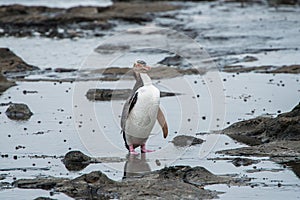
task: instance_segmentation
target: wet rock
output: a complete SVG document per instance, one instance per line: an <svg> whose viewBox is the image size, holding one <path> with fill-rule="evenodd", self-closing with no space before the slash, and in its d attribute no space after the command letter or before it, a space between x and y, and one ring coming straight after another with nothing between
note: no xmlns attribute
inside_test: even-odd
<svg viewBox="0 0 300 200"><path fill-rule="evenodd" d="M238 122L223 130L223 134L224 133L237 140L244 143L251 145L255 145L269 142L273 141L288 140L293 140L300 141L300 102L292 111L278 115L276 118L260 117L240 122Z"/></svg>
<svg viewBox="0 0 300 200"><path fill-rule="evenodd" d="M13 120L28 120L33 114L27 105L22 103L14 103L10 104L5 113L6 113L7 117Z"/></svg>
<svg viewBox="0 0 300 200"><path fill-rule="evenodd" d="M174 55L174 56L167 57L157 63L160 64L168 66L185 67L189 68L193 66L192 65L184 61L183 57L182 57L178 55Z"/></svg>
<svg viewBox="0 0 300 200"><path fill-rule="evenodd" d="M272 66L268 65L262 66L244 67L243 65L227 65L223 67L223 71L225 72L232 73L244 73L251 72L266 73L270 73L274 74L279 73L298 74L300 73L300 65L286 65L279 67Z"/></svg>
<svg viewBox="0 0 300 200"><path fill-rule="evenodd" d="M116 90L108 89L89 89L86 94L86 96L89 100L94 101L101 101L120 100L124 100L128 98L131 93L132 90L130 89L114 89ZM162 97L173 96L177 95L176 93L166 92L160 92L160 96Z"/></svg>
<svg viewBox="0 0 300 200"><path fill-rule="evenodd" d="M1 27L3 30L0 34L0 36L8 35L20 37L40 35L46 37L68 38L83 37L87 35L91 35L98 36L102 34L100 30L106 30L114 27L114 24L109 21L115 19L135 23L141 23L150 21L155 17L149 13L168 11L176 9L178 6L166 3L136 2L119 2L107 7L80 6L67 9L61 8L53 8L41 6L30 6L16 5L0 6L0 15Z"/></svg>
<svg viewBox="0 0 300 200"><path fill-rule="evenodd" d="M76 69L64 68L58 68L54 69L55 72L60 73L72 72L77 71Z"/></svg>
<svg viewBox="0 0 300 200"><path fill-rule="evenodd" d="M237 157L239 158L235 158L232 160L232 164L236 166L237 167L244 166L248 166L254 164L256 164L260 162L259 160L254 160L247 158L243 158Z"/></svg>
<svg viewBox="0 0 300 200"><path fill-rule="evenodd" d="M285 163L286 165L292 169L299 179L300 177L300 160L296 160L294 161L290 161Z"/></svg>
<svg viewBox="0 0 300 200"><path fill-rule="evenodd" d="M288 66L284 66L271 70L270 70L265 73L283 73L298 74L300 73L300 65L286 65Z"/></svg>
<svg viewBox="0 0 300 200"><path fill-rule="evenodd" d="M259 66L249 67L245 67L241 65L228 65L223 67L223 71L229 73L239 73L256 72L260 72L264 73L273 67L271 66Z"/></svg>
<svg viewBox="0 0 300 200"><path fill-rule="evenodd" d="M56 200L48 197L47 197L38 197L33 200Z"/></svg>
<svg viewBox="0 0 300 200"><path fill-rule="evenodd" d="M64 156L63 160L62 160L66 168L70 171L79 171L83 169L90 164L92 160L91 157L88 156L79 151L70 151Z"/></svg>
<svg viewBox="0 0 300 200"><path fill-rule="evenodd" d="M0 174L0 180L4 180L6 177L6 175L4 174Z"/></svg>
<svg viewBox="0 0 300 200"><path fill-rule="evenodd" d="M52 177L48 177L46 178L27 179L20 179L14 182L13 183L14 186L19 188L26 189L40 189L49 190L60 184L62 184L69 179L61 178Z"/></svg>
<svg viewBox="0 0 300 200"><path fill-rule="evenodd" d="M6 76L5 78L0 72L0 95L9 88L16 85L15 82L7 80Z"/></svg>
<svg viewBox="0 0 300 200"><path fill-rule="evenodd" d="M281 5L297 5L298 3L298 6L300 2L297 0L267 0L267 1L270 6L274 6L277 7Z"/></svg>
<svg viewBox="0 0 300 200"><path fill-rule="evenodd" d="M236 185L240 184L240 180L227 176L218 176L211 173L204 168L200 167L193 168L188 166L176 166L172 167L167 167L161 170L148 173L142 178L132 180L128 179L121 182L117 182L110 179L100 171L96 171L83 175L71 180L69 179L49 177L45 178L25 179L21 179L14 182L14 185L20 188L35 189L42 189L51 190L55 192L62 192L75 199L89 199L91 196L94 199L136 199L145 198L149 199L158 198L167 199L171 197L174 199L208 199L217 198L217 192L210 191L203 189L203 186L210 184L225 184ZM243 184L247 184L245 180Z"/></svg>
<svg viewBox="0 0 300 200"><path fill-rule="evenodd" d="M153 67L148 73L152 80L161 79L165 79L183 76L186 75L198 75L205 74L206 70L205 69L195 68L190 68L184 69L169 67L164 66L160 66L158 67ZM87 74L94 75L92 76L98 75L98 77L104 76L105 77L99 78L97 78L101 80L116 81L122 79L126 80L129 79L131 80L134 79L133 76L132 68L124 67L109 67L105 69L90 70L86 71L82 71L85 75Z"/></svg>
<svg viewBox="0 0 300 200"><path fill-rule="evenodd" d="M0 67L1 71L0 72L4 74L11 73L22 72L31 71L39 69L39 68L28 64L22 60L22 59L7 48L0 48Z"/></svg>
<svg viewBox="0 0 300 200"><path fill-rule="evenodd" d="M300 102L292 111L285 113L280 114L275 118L258 117L253 119L238 122L223 130L223 132L238 141L251 145L250 147L246 147L234 149L224 150L215 153L230 155L231 156L241 156L270 157L270 160L281 164L292 163L296 161L300 160ZM295 167L295 173L298 174L298 164L293 168L293 171Z"/></svg>
<svg viewBox="0 0 300 200"><path fill-rule="evenodd" d="M94 50L99 53L110 54L117 52L119 52L126 51L130 49L130 46L128 45L122 45L108 44L104 44L99 46Z"/></svg>
<svg viewBox="0 0 300 200"><path fill-rule="evenodd" d="M175 146L182 147L190 146L200 144L202 144L204 140L202 140L202 139L191 136L183 135L179 135L175 137L174 137L172 141L172 142Z"/></svg>

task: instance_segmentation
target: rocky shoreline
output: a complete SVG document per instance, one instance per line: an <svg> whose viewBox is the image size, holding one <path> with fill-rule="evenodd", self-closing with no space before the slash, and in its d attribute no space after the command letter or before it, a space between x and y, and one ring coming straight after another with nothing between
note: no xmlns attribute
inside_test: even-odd
<svg viewBox="0 0 300 200"><path fill-rule="evenodd" d="M117 26L111 20L119 20L134 23L143 23L152 21L154 16L152 13L168 11L177 9L180 7L164 2L156 2L155 4L150 2L115 2L112 6L104 7L95 7L85 6L73 7L68 9L62 8L52 8L40 6L9 5L0 7L0 26L2 29L0 36L12 36L16 37L35 36L40 36L54 38L69 38L93 36L103 36L103 30L107 30Z"/></svg>
<svg viewBox="0 0 300 200"><path fill-rule="evenodd" d="M238 122L223 130L222 133L226 134L235 140L249 145L249 147L237 148L239 149L223 150L216 153L234 156L241 156L270 157L271 160L281 164L286 164L293 163L299 165L300 163L300 103L289 112L280 114L276 118L264 117L259 117L252 119ZM295 173L299 176L300 173L299 168Z"/></svg>
<svg viewBox="0 0 300 200"><path fill-rule="evenodd" d="M142 172L137 176L129 177L125 168L123 181L119 182L110 179L100 171L94 171L83 175L73 179L50 177L30 179L22 179L16 180L13 184L14 187L25 189L37 189L50 190L53 192L62 192L75 199L133 199L156 198L189 199L213 199L218 197L218 192L204 189L204 186L214 184L226 184L232 186L244 186L249 185L250 178L238 178L231 175L214 175L206 169L202 167L178 166L170 166L157 171L147 172ZM66 154L64 161L68 168L78 170L78 168L70 168L70 166L83 166L85 167L90 163L102 162L100 158L91 158L78 151L73 151ZM128 162L135 162L136 156L129 155Z"/></svg>

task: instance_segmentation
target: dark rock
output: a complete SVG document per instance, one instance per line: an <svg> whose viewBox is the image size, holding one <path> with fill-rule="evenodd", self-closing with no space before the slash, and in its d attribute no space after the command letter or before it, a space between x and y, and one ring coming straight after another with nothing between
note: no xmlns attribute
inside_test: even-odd
<svg viewBox="0 0 300 200"><path fill-rule="evenodd" d="M149 13L168 11L176 9L179 7L178 6L165 3L157 3L145 2L141 3L137 2L122 2L118 3L114 3L112 6L106 7L79 6L67 9L61 8L53 8L41 6L30 6L16 5L0 6L0 24L3 31L0 35L10 35L20 37L29 36L33 36L37 34L41 36L48 37L66 38L83 37L87 35L92 35L97 36L101 35L101 30L105 30L114 27L114 24L109 21L113 19L121 20L133 23L142 23L153 20L154 16Z"/></svg>
<svg viewBox="0 0 300 200"><path fill-rule="evenodd" d="M28 120L33 114L29 108L26 104L18 103L12 103L8 108L5 113L6 113L7 117L13 120Z"/></svg>
<svg viewBox="0 0 300 200"><path fill-rule="evenodd" d="M190 68L193 66L190 64L185 62L185 61L182 57L178 55L174 55L174 56L167 57L157 63L160 64L168 66L184 67L188 67Z"/></svg>
<svg viewBox="0 0 300 200"><path fill-rule="evenodd" d="M266 73L270 73L274 74L279 73L298 74L300 73L300 65L286 65L279 67L271 66L269 65L261 66L245 67L241 65L228 65L223 67L223 71L225 72L232 73L244 73L251 72ZM243 59L250 60L248 62L252 61L251 58L246 57Z"/></svg>
<svg viewBox="0 0 300 200"><path fill-rule="evenodd" d="M77 71L76 69L62 68L58 68L54 69L55 72L60 73L72 72Z"/></svg>
<svg viewBox="0 0 300 200"><path fill-rule="evenodd" d="M182 69L170 67L160 66L162 67L153 67L148 73L152 80L153 79L164 79L178 77L186 75L198 75L205 74L205 69L196 68L192 68ZM99 76L105 76L102 78L98 78L101 80L105 80L109 81L110 80L114 81L122 79L133 79L133 75L132 68L124 67L109 67L105 69L99 69L95 70L85 71L85 73L89 72L91 74L96 75L94 74L99 74Z"/></svg>
<svg viewBox="0 0 300 200"><path fill-rule="evenodd" d="M183 135L179 135L175 137L174 137L172 141L172 142L175 146L182 147L190 146L204 143L202 139L191 136Z"/></svg>
<svg viewBox="0 0 300 200"><path fill-rule="evenodd" d="M246 158L242 158L238 157L240 158L234 158L232 161L233 165L235 165L237 167L244 166L248 166L254 164L256 164L260 162L259 160L254 160Z"/></svg>
<svg viewBox="0 0 300 200"><path fill-rule="evenodd" d="M26 189L40 189L49 190L60 184L64 183L63 182L68 180L69 179L61 178L52 177L48 177L46 178L26 179L20 179L14 182L13 183L14 186L19 188Z"/></svg>
<svg viewBox="0 0 300 200"><path fill-rule="evenodd" d="M110 54L118 52L126 51L130 49L130 46L128 45L120 45L108 44L104 44L99 46L94 50L99 53Z"/></svg>
<svg viewBox="0 0 300 200"><path fill-rule="evenodd" d="M38 197L33 200L56 200L48 197L47 197Z"/></svg>
<svg viewBox="0 0 300 200"><path fill-rule="evenodd" d="M292 111L280 114L275 118L267 118L259 117L252 119L238 122L223 130L223 132L238 141L243 142L252 146L234 149L224 150L215 153L224 154L232 156L255 156L270 157L270 160L282 164L291 163L300 160L300 102ZM292 169L299 174L299 166L297 163ZM239 165L241 161L237 160L235 163Z"/></svg>
<svg viewBox="0 0 300 200"><path fill-rule="evenodd" d="M4 174L0 174L0 180L4 180L6 177L6 175Z"/></svg>
<svg viewBox="0 0 300 200"><path fill-rule="evenodd" d="M128 98L131 93L132 90L130 89L114 89L116 90L108 89L89 89L86 94L86 96L89 100L94 101L101 101L120 100L124 100ZM173 96L177 95L176 93L166 92L160 92L160 96L162 97Z"/></svg>
<svg viewBox="0 0 300 200"><path fill-rule="evenodd" d="M69 171L79 171L83 169L90 164L92 159L88 156L79 151L69 151L64 157L63 162L66 167Z"/></svg>
<svg viewBox="0 0 300 200"><path fill-rule="evenodd" d="M0 72L0 95L9 88L16 85L15 82L7 80L6 76L5 78Z"/></svg>
<svg viewBox="0 0 300 200"><path fill-rule="evenodd" d="M280 114L275 118L259 117L252 119L239 122L233 124L229 127L223 130L223 134L224 133L237 140L244 143L251 145L256 145L261 144L267 142L282 140L295 140L300 141L300 102L293 110L287 113Z"/></svg>
<svg viewBox="0 0 300 200"><path fill-rule="evenodd" d="M285 163L286 165L292 169L299 179L300 177L300 160L293 160L295 161L290 161Z"/></svg>
<svg viewBox="0 0 300 200"><path fill-rule="evenodd" d="M73 198L78 199L103 199L149 199L158 198L167 199L171 197L174 199L208 199L217 198L217 192L210 191L203 189L203 186L210 184L226 184L235 185L240 184L239 180L233 178L229 176L215 176L204 168L200 167L192 168L188 166L175 166L173 167L167 167L159 171L151 172L142 178L133 180L127 179L121 182L117 182L110 179L100 171L96 171L83 175L71 180L62 178L46 177L48 178L22 179L18 180L13 183L16 186L20 188L35 189L50 189L55 192L62 192ZM245 180L243 184L248 183Z"/></svg>
<svg viewBox="0 0 300 200"><path fill-rule="evenodd" d="M284 66L271 70L270 70L265 73L283 73L298 74L300 73L300 65L286 65L288 66Z"/></svg>
<svg viewBox="0 0 300 200"><path fill-rule="evenodd" d="M1 71L0 72L4 74L11 73L20 72L31 71L39 69L39 68L28 64L24 62L21 58L16 55L11 51L7 48L0 48L0 67Z"/></svg>

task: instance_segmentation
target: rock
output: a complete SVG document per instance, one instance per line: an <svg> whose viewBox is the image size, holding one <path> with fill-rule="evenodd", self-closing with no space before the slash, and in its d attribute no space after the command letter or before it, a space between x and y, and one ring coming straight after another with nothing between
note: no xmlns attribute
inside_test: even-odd
<svg viewBox="0 0 300 200"><path fill-rule="evenodd" d="M108 89L89 89L86 94L87 99L91 100L92 101L101 101L120 100L124 100L128 98L131 93L132 90L130 89L114 89L116 90ZM166 92L160 92L160 96L162 97L173 96L177 95L176 93Z"/></svg>
<svg viewBox="0 0 300 200"><path fill-rule="evenodd" d="M63 68L58 68L54 69L55 72L60 73L72 72L77 71L77 69Z"/></svg>
<svg viewBox="0 0 300 200"><path fill-rule="evenodd" d="M204 140L202 140L202 139L191 136L183 135L179 135L175 137L174 137L172 141L172 142L175 146L182 147L190 146L200 144L202 144Z"/></svg>
<svg viewBox="0 0 300 200"><path fill-rule="evenodd" d="M6 177L6 175L4 174L0 174L0 180L4 180Z"/></svg>
<svg viewBox="0 0 300 200"><path fill-rule="evenodd" d="M63 162L66 168L70 171L79 171L83 169L91 163L92 159L92 158L86 155L79 151L69 151L64 157Z"/></svg>
<svg viewBox="0 0 300 200"><path fill-rule="evenodd" d="M222 131L222 132L239 141L245 143L249 145L256 145L266 143L273 141L289 140L293 140L300 141L300 102L292 111L278 115L276 118L260 117L235 123L230 126Z"/></svg>
<svg viewBox="0 0 300 200"><path fill-rule="evenodd" d="M33 200L56 200L48 197L47 197L38 197Z"/></svg>
<svg viewBox="0 0 300 200"><path fill-rule="evenodd" d="M56 178L52 177L29 179L21 179L14 182L13 184L19 188L36 189L42 189L51 190L55 192L62 192L75 199L89 199L93 196L93 199L152 199L156 198L167 199L171 197L174 199L208 199L217 198L217 192L210 191L203 188L203 186L210 184L224 184L237 185L242 182L229 176L218 176L211 173L204 168L200 167L193 168L188 166L174 166L172 167L167 167L161 170L148 173L142 178L132 180L126 179L121 182L117 182L110 179L100 171L96 171L82 175L74 179ZM247 185L247 180L242 183Z"/></svg>
<svg viewBox="0 0 300 200"><path fill-rule="evenodd" d="M270 70L265 73L283 73L298 74L300 73L300 65L287 65L289 66L284 66L271 70Z"/></svg>
<svg viewBox="0 0 300 200"><path fill-rule="evenodd" d="M261 66L245 67L241 65L228 65L223 67L223 71L225 72L232 73L244 73L251 72L266 73L270 73L274 74L279 73L298 74L300 73L300 65L296 65L296 64L294 65L286 65L279 67L272 66L268 65ZM245 57L244 59L248 60L246 61L248 62L252 62L251 58ZM254 58L253 61L255 61ZM248 61L249 59L250 61Z"/></svg>
<svg viewBox="0 0 300 200"><path fill-rule="evenodd" d="M7 80L6 76L5 78L0 72L0 95L9 88L16 85L15 82Z"/></svg>
<svg viewBox="0 0 300 200"><path fill-rule="evenodd" d="M22 103L14 103L10 104L5 113L6 113L7 117L13 120L28 120L33 114L27 105Z"/></svg>
<svg viewBox="0 0 300 200"><path fill-rule="evenodd" d="M185 61L182 57L178 55L174 55L174 56L167 57L157 63L160 64L168 66L185 67L190 68L193 66L190 64L185 62Z"/></svg>
<svg viewBox="0 0 300 200"><path fill-rule="evenodd" d="M9 73L32 71L40 68L33 66L26 63L19 57L7 48L0 48L0 67L1 71L0 72L4 74Z"/></svg>
<svg viewBox="0 0 300 200"><path fill-rule="evenodd" d="M232 161L233 165L235 165L237 167L244 166L248 166L254 164L256 164L260 162L259 160L254 160L247 158L243 158L237 157L239 158L234 158Z"/></svg>
<svg viewBox="0 0 300 200"><path fill-rule="evenodd" d="M296 159L300 160L300 145L299 141L274 141L276 142L272 142L264 144L249 147L245 147L234 149L222 150L215 153L230 155L233 156L247 156L266 157L270 157L270 159L278 163L285 163L290 161L294 161Z"/></svg>
<svg viewBox="0 0 300 200"><path fill-rule="evenodd" d="M299 179L300 177L300 160L294 160L296 161L291 161L284 163L288 166L291 167L291 168L297 176Z"/></svg>
<svg viewBox="0 0 300 200"><path fill-rule="evenodd" d="M121 52L126 51L130 49L130 46L128 45L122 45L108 44L104 44L99 46L95 49L96 52L106 54L111 54L117 52Z"/></svg>
<svg viewBox="0 0 300 200"><path fill-rule="evenodd" d="M0 14L1 28L4 30L0 33L0 37L6 35L19 37L40 35L46 37L68 38L79 37L83 37L87 35L91 35L98 36L102 34L100 30L106 30L116 26L109 21L114 20L120 20L135 23L143 23L153 20L154 16L149 13L168 11L179 8L179 6L174 5L162 2L158 3L144 2L117 2L110 6L106 7L80 6L66 9L64 8L53 8L41 6L30 6L16 5L0 6Z"/></svg>

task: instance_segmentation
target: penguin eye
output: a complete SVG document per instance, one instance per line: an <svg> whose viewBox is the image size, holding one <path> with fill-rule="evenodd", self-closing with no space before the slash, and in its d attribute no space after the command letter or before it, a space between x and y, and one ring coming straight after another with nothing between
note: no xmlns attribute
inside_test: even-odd
<svg viewBox="0 0 300 200"><path fill-rule="evenodd" d="M139 60L135 63L145 66L146 64L146 62L142 60Z"/></svg>

